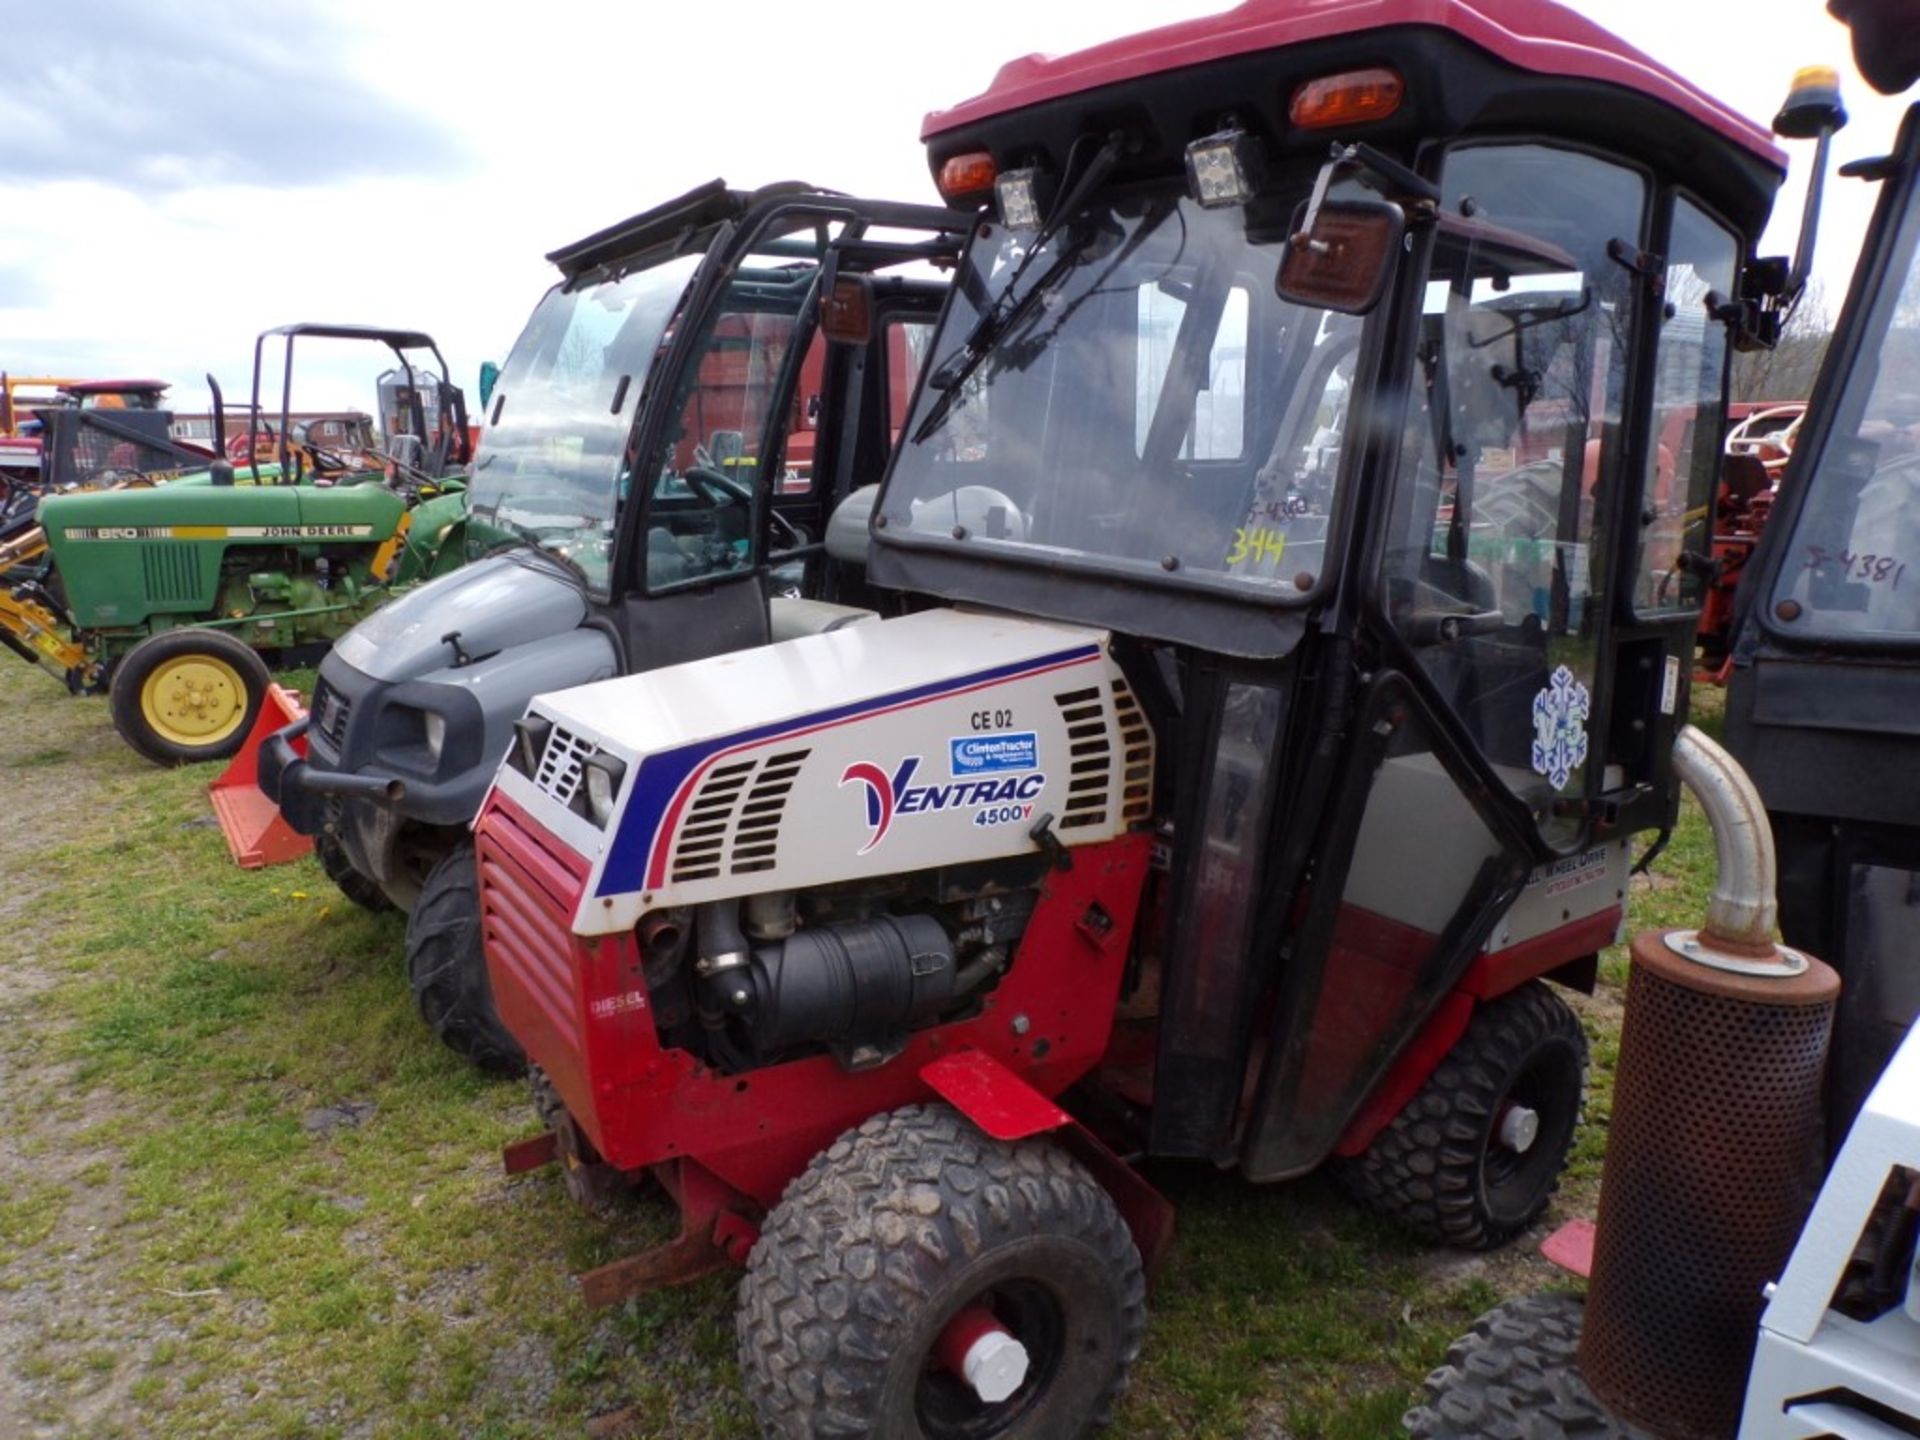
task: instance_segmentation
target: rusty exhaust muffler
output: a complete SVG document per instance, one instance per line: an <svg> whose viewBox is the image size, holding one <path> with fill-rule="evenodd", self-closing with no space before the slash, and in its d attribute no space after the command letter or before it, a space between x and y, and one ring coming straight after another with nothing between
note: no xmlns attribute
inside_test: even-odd
<svg viewBox="0 0 1920 1440"><path fill-rule="evenodd" d="M1616 1415L1670 1440L1720 1440L1736 1433L1766 1285L1780 1275L1820 1181L1820 1091L1840 980L1825 963L1775 944L1775 860L1770 827L1759 795L1737 761L1691 725L1675 741L1676 772L1705 808L1715 838L1718 877L1702 930L1638 934L1634 942L1578 1370L1594 1393Z"/></svg>

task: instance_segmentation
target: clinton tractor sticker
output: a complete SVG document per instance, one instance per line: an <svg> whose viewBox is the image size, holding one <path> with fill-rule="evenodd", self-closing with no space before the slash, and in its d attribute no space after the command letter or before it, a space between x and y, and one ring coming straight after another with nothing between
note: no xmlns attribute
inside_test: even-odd
<svg viewBox="0 0 1920 1440"><path fill-rule="evenodd" d="M1547 778L1556 790L1566 788L1573 772L1587 760L1589 748L1587 724L1591 711L1590 693L1565 664L1554 670L1548 685L1537 694L1532 703L1534 738L1531 748L1531 769Z"/></svg>
<svg viewBox="0 0 1920 1440"><path fill-rule="evenodd" d="M856 854L865 855L875 850L888 836L898 819L971 809L974 826L1012 825L1032 818L1035 801L1046 785L1046 775L1037 769L1037 747L1031 734L1001 738L1025 741L1026 766L999 764L1000 771L1024 769L1025 773L981 774L976 766L967 777L943 783L913 784L923 760L918 756L905 757L890 773L875 763L860 760L846 767L839 784L864 786L866 820L870 834ZM952 741L954 769L961 769L960 746L979 743L988 737L972 737L970 741Z"/></svg>
<svg viewBox="0 0 1920 1440"><path fill-rule="evenodd" d="M1038 740L1035 732L1027 732L974 735L952 739L949 743L950 772L956 779L1012 771L1031 771L1038 768Z"/></svg>

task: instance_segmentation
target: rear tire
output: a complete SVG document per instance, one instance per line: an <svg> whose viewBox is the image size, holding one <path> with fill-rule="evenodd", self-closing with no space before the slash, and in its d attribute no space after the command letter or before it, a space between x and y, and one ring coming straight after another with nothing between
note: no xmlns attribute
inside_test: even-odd
<svg viewBox="0 0 1920 1440"><path fill-rule="evenodd" d="M323 871L347 899L360 908L374 914L389 913L396 908L378 882L360 872L352 863L339 841L323 832L314 838L314 853Z"/></svg>
<svg viewBox="0 0 1920 1440"><path fill-rule="evenodd" d="M1431 1373L1424 1383L1424 1403L1405 1414L1403 1422L1412 1440L1651 1440L1648 1435L1609 1414L1578 1375L1576 1361L1584 1304L1578 1296L1551 1292L1507 1302L1477 1319L1471 1332L1448 1348L1447 1364Z"/></svg>
<svg viewBox="0 0 1920 1440"><path fill-rule="evenodd" d="M116 732L138 753L157 764L169 766L230 758L242 747L257 718L271 680L267 665L256 651L224 630L186 628L162 632L140 642L115 665L109 688L110 711Z"/></svg>
<svg viewBox="0 0 1920 1440"><path fill-rule="evenodd" d="M408 919L405 938L408 975L418 1009L430 1029L446 1045L488 1073L513 1077L526 1073L525 1053L497 1016L486 967L481 931L475 850L470 841L448 853L431 869Z"/></svg>
<svg viewBox="0 0 1920 1440"><path fill-rule="evenodd" d="M1587 1065L1587 1043L1578 1019L1560 996L1538 980L1478 1007L1462 1036L1423 1087L1361 1155L1340 1165L1337 1173L1348 1190L1365 1205L1428 1240L1468 1249L1491 1249L1523 1231L1542 1215L1557 1185L1580 1118ZM1505 1123L1517 1107L1533 1116L1534 1134L1516 1148Z"/></svg>
<svg viewBox="0 0 1920 1440"><path fill-rule="evenodd" d="M817 1155L769 1215L741 1285L737 1327L741 1372L764 1433L772 1440L913 1436L923 1440L1070 1440L1104 1423L1140 1347L1146 1291L1139 1253L1109 1194L1065 1150L1040 1138L1009 1144L992 1141L946 1106L929 1104L874 1116ZM985 1404L970 1387L931 1360L937 1338L958 1310L984 1304L1028 1350L1029 1370L1018 1390L998 1404Z"/></svg>

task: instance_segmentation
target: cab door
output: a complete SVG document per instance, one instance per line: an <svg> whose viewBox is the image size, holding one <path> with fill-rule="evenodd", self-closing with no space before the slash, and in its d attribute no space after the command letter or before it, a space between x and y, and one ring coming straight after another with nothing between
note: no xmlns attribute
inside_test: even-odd
<svg viewBox="0 0 1920 1440"><path fill-rule="evenodd" d="M1514 960L1517 975L1540 954L1610 942L1625 868L1601 798L1624 783L1610 756L1613 710L1625 693L1615 682L1615 560L1627 520L1637 334L1647 295L1643 255L1655 193L1650 176L1602 155L1532 142L1461 146L1443 161L1441 216L1428 231L1429 265L1403 291L1408 397L1389 476L1368 494L1357 696L1303 911L1291 934L1259 1096L1242 1145L1243 1164L1253 1178L1280 1178L1318 1165L1418 1031L1489 944L1507 950L1559 929L1560 939ZM1532 872L1556 863L1585 894L1550 914L1521 916L1514 904ZM1567 928L1590 908L1601 917L1587 932Z"/></svg>

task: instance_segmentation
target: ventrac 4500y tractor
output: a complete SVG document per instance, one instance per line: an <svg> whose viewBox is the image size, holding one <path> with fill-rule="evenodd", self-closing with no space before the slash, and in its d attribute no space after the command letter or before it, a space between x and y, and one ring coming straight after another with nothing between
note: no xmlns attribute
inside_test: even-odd
<svg viewBox="0 0 1920 1440"><path fill-rule="evenodd" d="M437 347L425 333L364 326L300 324L266 332L256 343L252 414L258 416L264 346L284 338L286 375L273 462L236 466L224 460L151 487L49 496L40 503L37 527L0 548L0 571L29 566L34 578L12 576L0 600L0 642L63 679L73 692L108 689L115 728L137 752L161 765L224 758L242 746L271 682L267 661L328 643L403 587L436 572L465 509L466 419ZM288 435L294 343L301 338L378 343L441 399L440 413L457 416L443 445L410 450L411 463L341 455ZM86 411L48 412L53 420L87 421ZM426 435L422 406L415 402L413 434ZM49 448L67 432L56 427Z"/></svg>
<svg viewBox="0 0 1920 1440"><path fill-rule="evenodd" d="M1106 1414L1141 1343L1145 1278L1169 1242L1170 1209L1120 1157L1190 1157L1275 1182L1333 1162L1360 1199L1434 1241L1489 1247L1530 1226L1546 1206L1578 1122L1587 1049L1557 985L1585 989L1622 922L1631 838L1674 821L1673 741L1687 710L1699 567L1720 444L1697 444L1683 476L1662 476L1654 442L1671 407L1722 414L1729 349L1769 330L1773 304L1743 279L1784 163L1766 133L1567 10L1518 0L1260 0L1071 57L1010 64L985 94L927 120L928 159L946 197L979 213L871 522L868 583L912 599L912 613L538 698L476 825L485 946L497 1009L530 1058L549 1131L509 1152L510 1169L556 1159L584 1197L652 1173L680 1203L681 1238L585 1277L590 1302L745 1260L738 1333L749 1395L770 1435L1073 1436ZM1687 486L1692 531L1642 525L1656 484Z"/></svg>
<svg viewBox="0 0 1920 1440"><path fill-rule="evenodd" d="M519 1069L520 1048L493 1016L480 946L470 826L527 704L537 693L873 618L862 579L866 508L899 425L946 285L928 262L951 266L973 217L930 207L861 200L790 184L745 194L716 182L551 254L563 277L538 305L501 372L473 470L468 552L488 557L402 598L346 635L321 664L310 718L268 739L260 758L261 785L296 830L316 836L319 858L346 893L365 905L408 909L408 969L423 1017L453 1047L491 1069ZM864 493L836 528L828 521L856 488ZM583 808L603 803L596 783L572 796Z"/></svg>

